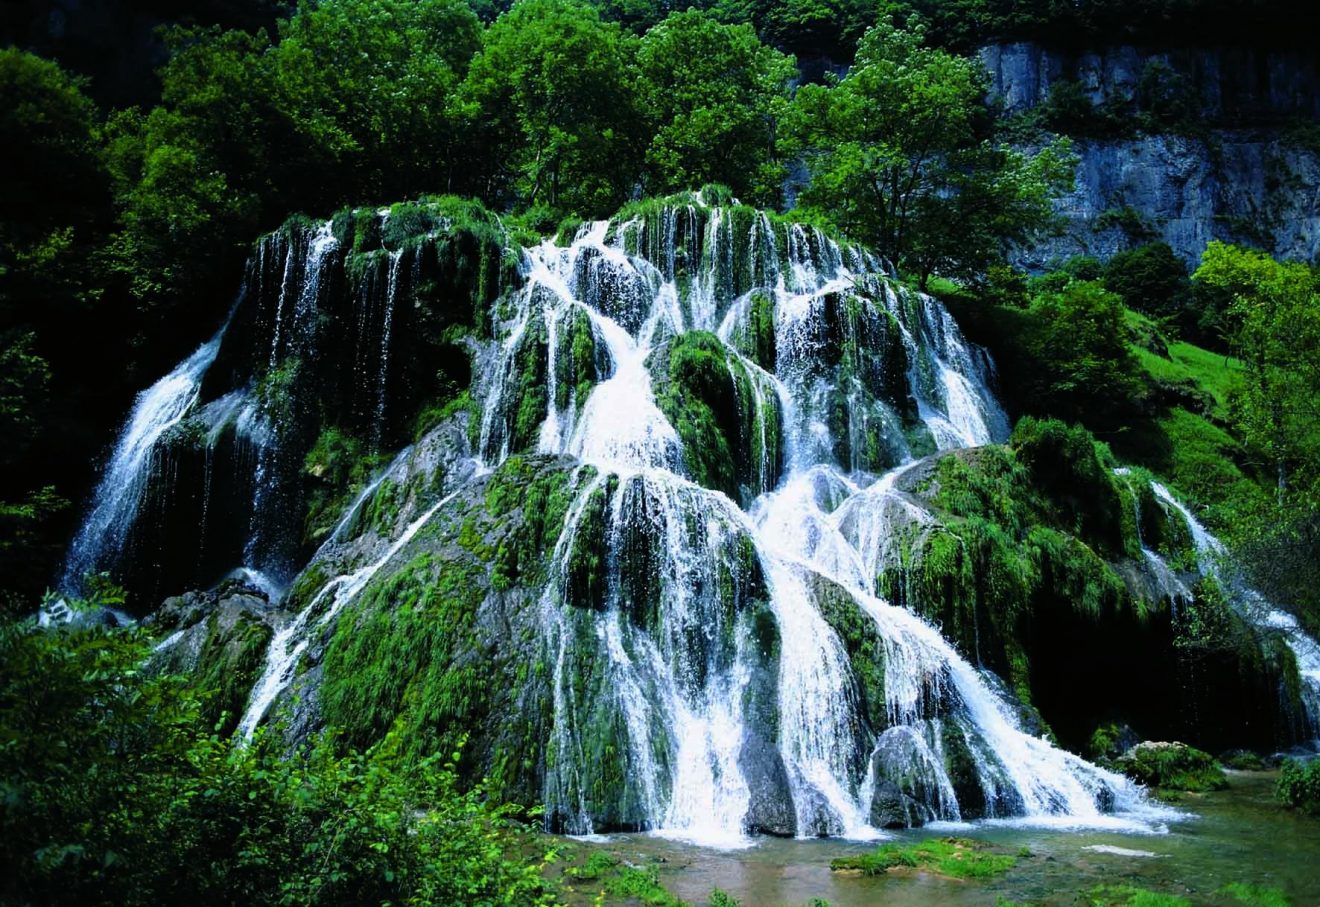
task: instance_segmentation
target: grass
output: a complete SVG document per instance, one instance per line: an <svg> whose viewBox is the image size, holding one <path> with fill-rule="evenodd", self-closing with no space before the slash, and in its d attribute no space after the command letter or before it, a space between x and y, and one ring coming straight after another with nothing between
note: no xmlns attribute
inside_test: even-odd
<svg viewBox="0 0 1320 907"><path fill-rule="evenodd" d="M1006 872L1016 864L1016 856L991 852L988 845L974 840L959 838L930 839L913 845L886 844L869 853L831 861L831 869L837 871L858 871L867 876L882 875L895 868L910 868L953 879L987 879Z"/></svg>
<svg viewBox="0 0 1320 907"><path fill-rule="evenodd" d="M1251 885L1243 883L1232 883L1223 887L1219 893L1228 895L1240 903L1254 907L1290 907L1290 903L1281 890L1269 887Z"/></svg>
<svg viewBox="0 0 1320 907"><path fill-rule="evenodd" d="M1214 403L1209 415L1217 419L1226 417L1229 399L1241 380L1243 369L1242 363L1235 358L1207 350L1193 344L1179 341L1166 343L1168 354L1166 358L1140 342L1130 344L1142 367L1155 381L1172 384L1190 384L1208 394ZM1147 318L1131 310L1125 310L1125 321L1138 337L1156 335L1159 327Z"/></svg>
<svg viewBox="0 0 1320 907"><path fill-rule="evenodd" d="M1087 891L1081 898L1081 903L1095 907L1191 907L1191 902L1186 898L1125 885L1101 885Z"/></svg>
<svg viewBox="0 0 1320 907"><path fill-rule="evenodd" d="M604 891L614 897L638 899L641 903L655 907L686 907L686 903L668 892L659 882L657 870L653 867L645 868L626 866L618 869L614 875L604 881Z"/></svg>

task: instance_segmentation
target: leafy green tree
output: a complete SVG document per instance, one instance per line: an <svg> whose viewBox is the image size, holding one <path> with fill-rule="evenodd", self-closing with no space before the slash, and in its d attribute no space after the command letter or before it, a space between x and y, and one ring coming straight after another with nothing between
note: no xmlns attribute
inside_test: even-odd
<svg viewBox="0 0 1320 907"><path fill-rule="evenodd" d="M762 44L749 25L722 25L703 13L692 11L671 15L643 36L637 55L640 101L654 135L646 152L646 191L657 195L714 183L726 184L742 201L771 206L778 201L786 167L776 154L777 125L789 106L789 84L796 74L792 59Z"/></svg>
<svg viewBox="0 0 1320 907"><path fill-rule="evenodd" d="M468 4L458 0L333 0L316 4L304 3L296 15L282 24L274 63L282 110L294 121L299 132L330 155L341 184L334 201L389 201L427 191L450 191L461 176L456 169L464 144L455 92L480 44L480 24Z"/></svg>
<svg viewBox="0 0 1320 907"><path fill-rule="evenodd" d="M1128 344L1121 299L1094 281L1072 281L1062 289L1040 293L1031 303L1032 326L1024 342L1030 358L1033 411L1085 424L1099 431L1120 429L1132 416L1144 391L1135 359Z"/></svg>
<svg viewBox="0 0 1320 907"><path fill-rule="evenodd" d="M86 379L114 348L113 340L98 333L103 308L99 249L111 222L109 186L99 147L98 113L78 81L53 63L14 49L0 50L0 167L0 337L0 469L0 608L32 608L53 567L64 528L58 517L66 508L74 458L91 454L81 447L83 424L98 424ZM98 377L98 384L115 383Z"/></svg>
<svg viewBox="0 0 1320 907"><path fill-rule="evenodd" d="M482 50L474 60L462 90L472 130L485 156L483 196L488 200L563 213L600 216L618 206L630 196L639 170L641 138L631 71L636 42L615 24L603 22L594 8L577 0L521 0L488 29Z"/></svg>
<svg viewBox="0 0 1320 907"><path fill-rule="evenodd" d="M1280 263L1263 253L1211 241L1194 276L1198 282L1227 292L1233 299L1229 310L1231 346L1245 366L1245 381L1235 401L1236 424L1244 439L1271 465L1280 504L1293 492L1310 498L1320 481L1320 300L1315 273L1303 263ZM1320 505L1320 498L1307 502Z"/></svg>
<svg viewBox="0 0 1320 907"><path fill-rule="evenodd" d="M752 23L766 43L803 57L826 57L842 62L848 59L864 31L876 21L876 4L862 0L715 0L711 11L724 21L732 23Z"/></svg>
<svg viewBox="0 0 1320 907"><path fill-rule="evenodd" d="M125 226L116 243L117 258L144 306L177 306L186 298L201 321L213 322L229 295L249 241L296 210L325 212L347 203L391 200L453 185L462 169L459 158L473 153L461 136L456 90L479 43L479 20L462 0L328 0L302 4L294 16L280 24L280 41L272 45L265 33L177 28L168 35L170 58L161 70L161 104L144 115L125 114L114 119L109 149Z"/></svg>
<svg viewBox="0 0 1320 907"><path fill-rule="evenodd" d="M1167 243L1155 242L1119 252L1110 259L1105 268L1103 280L1106 288L1120 296L1127 307L1158 318L1180 318L1188 302L1189 285L1187 267Z"/></svg>
<svg viewBox="0 0 1320 907"><path fill-rule="evenodd" d="M804 207L819 210L848 232L915 273L923 285L935 272L975 279L1002 257L1008 246L1053 223L1052 198L1071 184L1073 163L1066 142L1052 145L1033 156L994 144L991 139L991 116L985 104L985 74L976 62L924 45L921 31L902 31L886 19L868 31L861 41L852 70L833 86L804 85L797 94L793 123L794 138L804 152L811 180L799 199Z"/></svg>

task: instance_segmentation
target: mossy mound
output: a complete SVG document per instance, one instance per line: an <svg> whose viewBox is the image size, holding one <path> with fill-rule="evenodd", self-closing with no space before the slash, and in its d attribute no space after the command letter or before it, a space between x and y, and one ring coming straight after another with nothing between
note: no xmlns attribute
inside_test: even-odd
<svg viewBox="0 0 1320 907"><path fill-rule="evenodd" d="M968 660L1001 676L1021 701L1037 709L1061 743L1077 752L1087 752L1096 726L1117 720L1156 734L1187 739L1215 752L1236 745L1268 750L1298 739L1305 722L1295 661L1281 641L1244 621L1213 580L1196 580L1196 560L1185 520L1153 495L1147 472L1119 469L1108 449L1080 427L1027 418L1020 421L1008 445L953 451L922 461L897 478L897 491L921 499L935 519L898 524L897 543L878 561L877 590L892 603L910 608L937 624ZM1163 559L1145 553L1158 547Z"/></svg>
<svg viewBox="0 0 1320 907"><path fill-rule="evenodd" d="M1310 815L1320 817L1320 759L1301 761L1294 759L1286 759L1282 765L1276 788L1276 795L1279 800L1289 806L1300 810Z"/></svg>
<svg viewBox="0 0 1320 907"><path fill-rule="evenodd" d="M767 381L712 334L695 330L678 336L653 353L649 364L654 380L656 401L683 440L685 464L693 480L704 486L725 492L734 500L746 503L775 485L782 463L780 402Z"/></svg>
<svg viewBox="0 0 1320 907"><path fill-rule="evenodd" d="M1202 792L1225 789L1228 783L1220 764L1209 754L1180 742L1154 742L1146 741L1130 749L1114 762L1115 768L1142 784L1167 790Z"/></svg>
<svg viewBox="0 0 1320 907"><path fill-rule="evenodd" d="M549 671L536 586L546 578L547 557L557 541L578 482L587 480L592 472L553 458L512 458L486 480L471 485L432 518L340 614L321 652L313 651L302 670L319 672L318 721L340 730L345 744L365 748L395 730L408 758L420 758L436 752L462 751L461 769L467 778L485 777L497 796L529 805L540 797L551 708Z"/></svg>
<svg viewBox="0 0 1320 907"><path fill-rule="evenodd" d="M854 857L836 859L831 862L831 870L838 872L857 872L869 876L883 875L892 871L913 870L950 879L987 879L1005 873L1016 865L1017 859L1014 855L997 851L986 843L964 838L949 837L924 841L914 845L886 844L871 852Z"/></svg>

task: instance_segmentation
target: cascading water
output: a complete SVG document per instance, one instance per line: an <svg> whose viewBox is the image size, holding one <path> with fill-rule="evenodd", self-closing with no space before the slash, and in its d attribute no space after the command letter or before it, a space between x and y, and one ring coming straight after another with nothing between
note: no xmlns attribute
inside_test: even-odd
<svg viewBox="0 0 1320 907"><path fill-rule="evenodd" d="M924 374L906 430L940 448L991 442L1006 434L1005 420L955 325L933 299L903 297L884 282L848 271L840 245L797 226L785 228L786 269L770 254L779 244L767 218L752 222L749 261L733 263L734 225L717 209L697 234L691 208L664 213L658 233L665 248L649 250L666 272L631 251L656 240L636 220L585 226L568 249L548 245L529 251L530 266L486 401L483 449L496 456L510 449L504 421L530 323L557 324L566 310L585 306L593 342L607 351L610 375L592 390L570 432L550 391L538 440L541 451L571 455L617 481L605 511L609 581L593 627L610 663L612 707L626 727L633 776L622 799L637 804L626 823L708 841L738 840L746 823L748 782L737 755L747 665L735 628L723 662L684 636L685 628L705 626L716 637L735 616L709 595L716 582L702 571L736 567L728 540L746 538L779 634L776 749L790 781L796 834L870 835L876 737L858 712L858 695L844 644L822 614L822 583L869 616L883 641L889 736L907 734L909 758L898 769L921 777L903 795L922 795L927 818L960 818L952 783L943 766L943 738L953 732L972 755L989 815L1100 821L1105 808L1135 806L1137 794L1128 783L1021 731L1011 711L932 627L874 597L875 564L886 532L876 523L849 540L838 527L848 515L885 511L889 481L840 471L830 424L827 320L899 325L913 375ZM767 372L729 344L725 362L755 370L759 396L774 397L783 415L788 472L768 482L745 512L726 495L691 484L682 435L657 404L654 388L664 342L690 331L716 330L728 345L757 292L773 299L778 367ZM582 505L568 521L555 556L559 568L545 607L555 628L557 770L545 794L567 830L589 832L595 826L576 779L589 774L587 729L602 707L571 702L572 647L583 644L564 624L574 543L590 523ZM648 534L646 567L659 573L661 612L654 624L642 619L623 556L639 548L636 534ZM856 374L857 386L902 429L904 400L885 401ZM700 260L700 271L684 279L674 274L676 259ZM910 455L906 445L873 458L898 462ZM581 501L604 490L603 478L581 493ZM541 336L560 346L553 329Z"/></svg>
<svg viewBox="0 0 1320 907"><path fill-rule="evenodd" d="M94 495L91 510L71 546L62 577L61 588L76 594L86 575L106 568L122 552L130 529L136 517L154 467L152 460L157 453L157 442L171 429L177 425L197 402L202 377L215 358L224 334L222 329L167 375L139 395L120 435Z"/></svg>
<svg viewBox="0 0 1320 907"><path fill-rule="evenodd" d="M397 536L351 553L356 512L380 491L378 478L332 526L313 560L319 576L333 563L338 571L275 636L238 730L250 736L294 679L299 662L362 591L405 559L420 532L460 492L516 454L541 453L573 464L572 496L537 593L538 634L550 677L543 794L549 827L578 834L611 828L646 829L726 846L745 841L748 830L781 834L875 836L876 826L985 817L1099 825L1141 803L1134 786L1024 732L1005 697L923 620L878 598L875 579L900 527L919 527L933 519L894 487L903 465L928 452L1003 440L1008 423L987 386L985 363L937 301L893 286L876 258L813 230L740 207L709 207L696 198L616 221L584 225L571 242L522 249L519 283L490 304L484 333L472 334L473 451L481 467L396 525ZM264 247L256 268L265 289L264 399L272 399L272 376L295 375L317 341L316 327L336 297L343 250L328 226L285 248ZM356 288L354 356L372 350L374 366L361 370L364 397L344 394L381 424L399 336L403 292L425 283L393 253L371 259ZM194 380L172 411L220 414L257 448L253 514L262 512L281 471L259 452L291 434L275 406L257 409L255 388L241 385L199 407ZM266 537L248 534L247 566L257 565Z"/></svg>
<svg viewBox="0 0 1320 907"><path fill-rule="evenodd" d="M1295 617L1266 600L1260 592L1250 587L1239 574L1229 567L1225 545L1207 530L1185 505L1176 499L1167 487L1157 482L1152 482L1151 487L1156 496L1180 515L1188 527L1196 553L1198 569L1202 576L1213 577L1227 593L1230 604L1248 623L1271 632L1278 632L1294 655L1302 685L1302 699L1312 731L1320 734L1320 643L1303 630Z"/></svg>

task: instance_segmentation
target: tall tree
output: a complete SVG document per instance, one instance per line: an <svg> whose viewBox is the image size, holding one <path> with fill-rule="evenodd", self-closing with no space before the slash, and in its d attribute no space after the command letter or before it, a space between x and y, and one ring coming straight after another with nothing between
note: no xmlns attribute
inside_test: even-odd
<svg viewBox="0 0 1320 907"><path fill-rule="evenodd" d="M762 44L749 25L722 25L703 13L691 11L671 15L643 36L638 54L642 104L653 134L646 155L648 193L671 192L715 182L728 185L741 200L766 205L776 205L787 168L776 152L777 125L789 107L789 84L796 74L792 59Z"/></svg>
<svg viewBox="0 0 1320 907"><path fill-rule="evenodd" d="M99 115L82 90L82 84L53 63L13 49L0 50L0 173L0 330L0 474L0 608L32 608L54 568L64 529L59 517L86 471L87 439L99 426L100 389L116 382L97 372L119 352L104 333L99 250L111 223L110 194L100 149Z"/></svg>
<svg viewBox="0 0 1320 907"><path fill-rule="evenodd" d="M985 103L985 75L977 62L924 45L921 30L902 31L886 19L865 33L849 75L833 84L803 86L797 94L792 135L805 154L811 180L799 199L804 207L820 210L847 231L916 274L922 284L935 272L975 279L1003 256L1009 244L1023 241L1053 221L1052 198L1072 184L1072 160L1066 143L1056 143L1031 156L992 142L993 119Z"/></svg>
<svg viewBox="0 0 1320 907"><path fill-rule="evenodd" d="M472 129L485 151L487 184L482 194L492 201L544 208L551 212L601 215L617 207L631 195L638 171L641 142L632 75L636 41L616 24L603 22L595 8L577 0L521 0L488 29L481 53L474 59L463 90Z"/></svg>
<svg viewBox="0 0 1320 907"><path fill-rule="evenodd" d="M1245 380L1234 403L1235 422L1244 439L1271 465L1280 505L1299 495L1310 505L1320 504L1314 493L1320 490L1320 294L1315 273L1305 264L1278 262L1262 252L1211 241L1194 276L1198 282L1231 293L1229 316L1231 345L1245 367Z"/></svg>

